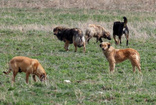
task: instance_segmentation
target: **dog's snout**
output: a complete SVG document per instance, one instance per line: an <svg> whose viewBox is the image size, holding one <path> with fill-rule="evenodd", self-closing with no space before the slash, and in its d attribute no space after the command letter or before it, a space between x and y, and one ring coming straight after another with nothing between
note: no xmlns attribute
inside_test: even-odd
<svg viewBox="0 0 156 105"><path fill-rule="evenodd" d="M55 32L52 33L55 35L57 35L57 33Z"/></svg>
<svg viewBox="0 0 156 105"><path fill-rule="evenodd" d="M42 82L46 80L47 79L43 78L39 80Z"/></svg>

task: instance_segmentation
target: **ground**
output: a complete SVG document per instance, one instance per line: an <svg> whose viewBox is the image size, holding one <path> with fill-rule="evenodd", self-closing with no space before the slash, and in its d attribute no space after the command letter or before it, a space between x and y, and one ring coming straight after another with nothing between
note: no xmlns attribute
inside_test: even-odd
<svg viewBox="0 0 156 105"><path fill-rule="evenodd" d="M12 7L6 8L0 8L0 80L0 104L4 105L13 104L19 105L42 104L54 104L59 105L64 104L71 105L80 104L84 105L107 104L115 104L119 105L124 104L128 105L131 104L143 104L152 105L156 104L156 82L155 84L156 76L156 45L155 47L156 39L156 13L152 11L140 11L112 10L87 9L77 8L28 8ZM84 33L87 26L91 23L100 25L104 27L112 34L112 30L113 22L118 20L123 21L122 16L128 17L128 25L130 32L129 48L134 48L140 53L141 59L142 76L137 70L133 74L132 66L128 60L122 63L116 65L116 70L112 75L109 70L109 65L99 46L100 43L95 43L95 39L91 39L90 44L86 44L86 54L83 53L83 48L79 48L77 52L74 52L74 45L71 44L68 52L64 51L64 43L60 41L54 36L52 31L54 27L61 25L61 26L74 27L78 27L82 29ZM12 72L7 76L1 72L8 70L8 63L11 58L20 55L38 59L47 72L47 80L44 84L38 80L36 84L31 77L28 84L25 83L25 73L19 73L16 77L16 82L12 87L11 82ZM114 40L109 41L105 39L103 40L111 43L116 48L127 48L124 35L122 38L123 44L117 46L114 44ZM68 83L65 81L67 80L71 81Z"/></svg>

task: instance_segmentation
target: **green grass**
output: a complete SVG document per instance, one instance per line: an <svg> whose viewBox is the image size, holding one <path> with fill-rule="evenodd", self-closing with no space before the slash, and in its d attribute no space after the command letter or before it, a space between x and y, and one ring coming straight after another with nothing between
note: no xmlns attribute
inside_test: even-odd
<svg viewBox="0 0 156 105"><path fill-rule="evenodd" d="M156 55L155 38L156 32L153 23L156 19L156 14L140 12L136 13L123 11L111 11L74 9L25 9L2 9L1 7L0 12L0 69L0 104L5 105L11 104L22 105L28 105L33 104L37 105L41 104L45 105L58 104L62 104L73 105L77 104L100 105L106 104L110 105L115 104L119 105L124 104L128 105L131 104L135 105L138 104L142 105L143 104L152 105L156 104L156 93L155 95L156 85L155 81L156 79ZM99 47L99 43L95 43L94 38L86 47L86 54L83 53L83 48L79 48L75 54L74 50L74 46L71 44L68 52L64 51L64 43L60 41L53 35L52 30L53 25L63 25L73 27L78 24L82 25L87 24L88 21L99 23L99 24L104 23L108 25L107 29L111 31L112 27L113 21L118 20L122 20L122 15L125 14L129 20L129 25L130 29L134 27L136 28L130 31L129 47L136 49L140 54L141 58L142 76L138 72L133 73L131 65L129 61L124 62L116 65L116 70L112 75L109 70L109 65L100 48ZM11 58L20 55L38 59L47 72L48 79L44 84L39 81L35 83L31 77L29 79L29 84L25 84L25 73L19 73L16 77L16 81L13 87L11 84L12 73L6 76L1 72L8 70L8 63ZM113 39L110 41L115 48L127 48L125 38L123 37L123 42L121 46L116 46ZM49 26L48 30L40 28L36 29L32 26L25 30L25 25L33 25L31 24L44 27ZM23 27L24 31L14 28L17 26ZM63 82L70 79L71 83ZM144 37L145 32L149 36ZM143 37L137 37L140 33ZM105 38L104 41L108 41Z"/></svg>

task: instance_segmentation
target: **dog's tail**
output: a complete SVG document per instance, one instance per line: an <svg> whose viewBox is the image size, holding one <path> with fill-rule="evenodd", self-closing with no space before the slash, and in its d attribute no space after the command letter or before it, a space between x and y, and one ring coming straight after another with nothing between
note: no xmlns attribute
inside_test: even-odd
<svg viewBox="0 0 156 105"><path fill-rule="evenodd" d="M126 17L125 16L123 17L124 21L124 25L126 26L128 21Z"/></svg>
<svg viewBox="0 0 156 105"><path fill-rule="evenodd" d="M7 75L8 74L12 71L11 66L9 64L9 69L7 72L5 71L2 72Z"/></svg>
<svg viewBox="0 0 156 105"><path fill-rule="evenodd" d="M9 69L7 72L5 71L2 72L7 75L8 74L13 70Z"/></svg>

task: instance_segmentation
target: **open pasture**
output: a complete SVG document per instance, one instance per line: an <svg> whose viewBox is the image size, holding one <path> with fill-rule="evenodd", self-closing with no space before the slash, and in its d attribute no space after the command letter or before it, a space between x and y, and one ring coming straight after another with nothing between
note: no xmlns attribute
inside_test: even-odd
<svg viewBox="0 0 156 105"><path fill-rule="evenodd" d="M103 10L75 9L44 9L36 8L32 9L16 8L0 8L0 80L0 104L5 105L28 105L32 104L37 105L41 104L48 105L74 105L78 104L87 105L98 105L106 104L110 105L115 104L119 105L142 104L152 105L156 104L156 13L149 12L145 12L113 10L107 11ZM140 53L141 59L142 76L136 68L136 73L133 72L130 62L126 61L116 65L116 70L112 75L109 70L109 65L99 46L100 43L95 43L95 39L91 38L90 44L86 44L86 52L84 55L82 48L78 48L78 50L75 54L73 44L70 45L68 52L64 51L64 43L60 41L54 36L52 31L54 27L58 26L58 25L70 27L80 27L85 33L85 30L90 23L98 24L104 27L112 34L112 30L113 22L118 20L123 21L122 16L128 17L128 25L130 33L129 47L135 49ZM1 72L8 70L8 63L11 58L20 55L38 59L46 71L48 76L48 79L44 84L39 81L35 83L31 77L28 84L25 83L25 73L17 74L14 86L11 86L11 81L12 73L7 76ZM116 46L113 39L110 41L115 48L127 48L125 37L123 36L121 46ZM65 82L64 80L70 80L70 83ZM105 41L109 40L103 39Z"/></svg>

